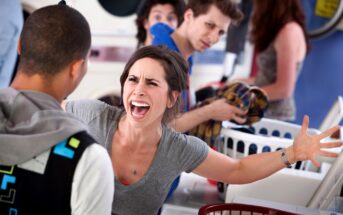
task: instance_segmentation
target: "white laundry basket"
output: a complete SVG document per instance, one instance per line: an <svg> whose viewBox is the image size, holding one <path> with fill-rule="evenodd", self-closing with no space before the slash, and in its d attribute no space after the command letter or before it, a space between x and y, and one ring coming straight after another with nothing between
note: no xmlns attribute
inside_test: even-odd
<svg viewBox="0 0 343 215"><path fill-rule="evenodd" d="M301 129L300 125L290 123L271 119L263 118L262 120L252 125L252 127L248 129L250 133L231 128L222 128L220 137L218 139L216 145L218 151L231 157L237 159L239 159L249 155L263 152L267 152L279 150L287 147L293 144L293 140ZM290 170L297 172L304 172L304 171L318 174L319 169L314 167L310 162L298 162L297 164L293 164ZM217 183L218 189L220 195L224 200L227 187L227 185L221 183ZM309 129L308 132L312 134L320 133L319 131L314 129ZM317 176L318 180L324 176ZM315 182L315 186L320 183Z"/></svg>
<svg viewBox="0 0 343 215"><path fill-rule="evenodd" d="M252 127L248 129L251 133L244 132L231 128L223 128L221 131L221 135L218 141L217 146L219 151L231 157L238 159L246 156L252 154L264 152L276 151L289 146L293 143L293 139L301 129L301 126L294 124L277 120L263 118L262 120L252 125ZM315 134L320 132L314 129L309 129L309 133ZM295 168L295 165L291 166Z"/></svg>

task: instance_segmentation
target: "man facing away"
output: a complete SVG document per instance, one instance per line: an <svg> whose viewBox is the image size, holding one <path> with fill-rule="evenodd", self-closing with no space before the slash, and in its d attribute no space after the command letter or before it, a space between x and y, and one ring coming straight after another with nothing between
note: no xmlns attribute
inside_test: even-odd
<svg viewBox="0 0 343 215"><path fill-rule="evenodd" d="M229 0L189 0L184 15L184 20L180 26L174 31L168 26L162 23L155 24L150 30L153 37L152 45L158 45L165 44L171 49L178 52L192 65L191 56L196 51L203 51L209 48L219 41L220 37L224 35L232 21L238 21L242 18L242 14L238 7ZM185 132L202 123L211 119L220 121L231 120L241 123L245 122L244 111L234 106L228 104L225 99L219 99L207 105L191 110L189 108L190 98L189 91L183 94L183 103L189 106L184 108L184 113L170 124L172 127L181 132Z"/></svg>
<svg viewBox="0 0 343 215"><path fill-rule="evenodd" d="M77 119L61 109L60 104L77 86L86 72L91 39L89 24L78 11L62 4L42 8L34 12L27 20L24 25L19 42L18 51L20 55L20 62L17 75L10 87L0 90L0 214L110 214L114 189L114 180L111 162L106 150L96 143L94 139L86 133L87 128Z"/></svg>

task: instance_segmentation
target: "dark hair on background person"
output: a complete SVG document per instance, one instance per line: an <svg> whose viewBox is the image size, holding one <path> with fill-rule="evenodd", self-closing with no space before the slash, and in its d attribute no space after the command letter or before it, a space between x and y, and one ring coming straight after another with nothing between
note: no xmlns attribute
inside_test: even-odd
<svg viewBox="0 0 343 215"><path fill-rule="evenodd" d="M147 35L146 29L144 27L144 22L149 16L151 10L155 5L162 4L168 4L172 5L174 9L178 19L178 26L182 23L183 19L183 16L185 8L185 4L184 0L143 0L139 6L137 10L137 17L135 21L135 22L137 26L137 32L136 37L138 41L138 46L136 47L140 47L143 44L146 39Z"/></svg>
<svg viewBox="0 0 343 215"><path fill-rule="evenodd" d="M169 98L173 101L172 92L175 91L180 92L188 87L187 75L188 69L188 63L184 60L182 56L176 52L171 50L165 46L146 46L137 50L131 57L128 61L120 78L121 88L121 98L123 93L124 84L129 74L129 72L134 63L141 59L145 58L149 58L153 59L157 61L161 64L164 69L165 75L165 79L168 85L168 90ZM162 121L166 123L172 119L178 114L181 107L182 100L179 95L175 104L172 108L166 110Z"/></svg>
<svg viewBox="0 0 343 215"><path fill-rule="evenodd" d="M282 27L289 22L295 22L299 24L302 29L304 33L308 52L310 47L309 42L309 38L305 26L305 14L301 5L300 0L282 0L282 2L277 1L273 0L254 0L254 9L252 15L252 25L251 36L250 40L255 46L258 52L264 51L274 40Z"/></svg>
<svg viewBox="0 0 343 215"><path fill-rule="evenodd" d="M185 10L190 9L194 12L194 17L200 16L198 15L206 14L212 5L216 6L222 13L230 18L233 22L233 23L237 23L241 21L243 18L243 14L240 10L237 4L236 4L229 0L189 0Z"/></svg>
<svg viewBox="0 0 343 215"><path fill-rule="evenodd" d="M81 13L70 7L62 4L63 5L55 5L36 10L33 14L28 17L24 25L20 38L20 47L21 45L19 70L26 72L24 73L38 72L47 77L50 77L55 75L74 60L86 58L91 44L91 39L90 28L86 20Z"/></svg>

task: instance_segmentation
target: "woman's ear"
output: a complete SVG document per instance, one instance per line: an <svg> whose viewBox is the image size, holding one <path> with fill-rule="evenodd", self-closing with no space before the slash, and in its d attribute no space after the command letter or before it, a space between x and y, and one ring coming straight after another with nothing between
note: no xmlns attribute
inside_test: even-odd
<svg viewBox="0 0 343 215"><path fill-rule="evenodd" d="M150 27L148 23L148 19L146 18L145 20L144 18L143 25L146 31L147 30L148 31Z"/></svg>
<svg viewBox="0 0 343 215"><path fill-rule="evenodd" d="M170 96L167 102L167 108L172 108L175 104L177 100L177 99L180 94L178 91L172 91L171 98Z"/></svg>

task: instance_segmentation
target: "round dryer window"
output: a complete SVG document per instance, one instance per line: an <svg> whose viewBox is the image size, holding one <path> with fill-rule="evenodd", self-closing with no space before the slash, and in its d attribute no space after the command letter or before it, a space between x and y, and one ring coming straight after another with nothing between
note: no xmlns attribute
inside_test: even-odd
<svg viewBox="0 0 343 215"><path fill-rule="evenodd" d="M115 16L121 16L119 17L129 16L135 13L136 13L137 8L141 0L124 0L126 1L118 0L98 0L100 4L106 11Z"/></svg>
<svg viewBox="0 0 343 215"><path fill-rule="evenodd" d="M343 14L343 0L302 0L302 5L304 10L306 14L306 22L307 28L310 38L321 38L326 36L337 30L337 28L341 25Z"/></svg>

